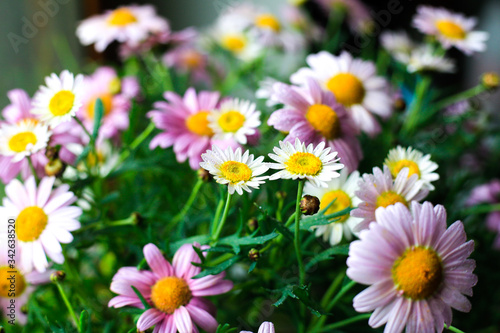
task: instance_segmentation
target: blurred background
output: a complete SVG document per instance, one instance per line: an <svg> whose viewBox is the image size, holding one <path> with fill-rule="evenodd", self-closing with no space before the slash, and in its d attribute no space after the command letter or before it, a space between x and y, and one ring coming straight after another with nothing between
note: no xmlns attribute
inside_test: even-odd
<svg viewBox="0 0 500 333"><path fill-rule="evenodd" d="M67 0L19 0L19 1L0 1L0 30L3 34L0 43L0 66L3 78L0 82L0 109L7 104L6 91L15 88L25 88L31 95L42 82L43 78L52 72L59 72L65 68L75 72L85 72L85 64L88 58L97 56L91 49L80 46L75 35L76 26L79 21L91 15L125 4L136 3L140 4L152 3L157 7L159 14L169 19L173 30L177 30L190 26L194 26L202 29L210 24L221 10L238 2L238 0L185 0L181 1L167 0L128 1L112 0L87 0L83 1ZM417 5L425 3L435 6L441 6L479 18L478 29L491 32L487 52L474 55L470 59L456 52L456 56L459 60L459 73L454 77L446 76L448 82L459 83L464 88L474 85L480 74L486 71L500 71L500 34L494 33L500 30L500 0L459 1L451 0L439 0L421 1L399 0L404 9L402 13L393 16L387 28L392 29L408 28ZM272 6L277 12L287 0L254 0L255 3L265 3L266 7ZM387 1L365 0L375 13L387 7ZM317 21L325 20L314 7L314 3L308 3L312 13L317 14ZM498 93L494 101L500 101Z"/></svg>

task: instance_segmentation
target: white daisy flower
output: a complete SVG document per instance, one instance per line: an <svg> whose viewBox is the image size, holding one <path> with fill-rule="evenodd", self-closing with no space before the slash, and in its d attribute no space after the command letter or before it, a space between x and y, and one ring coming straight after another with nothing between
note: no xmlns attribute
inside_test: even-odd
<svg viewBox="0 0 500 333"><path fill-rule="evenodd" d="M63 122L70 121L82 105L81 97L83 84L83 75L79 74L75 78L73 74L66 70L64 70L59 77L54 73L44 79L47 86L40 86L33 99L33 108L32 113L38 115L41 121L47 122L50 126L54 127Z"/></svg>
<svg viewBox="0 0 500 333"><path fill-rule="evenodd" d="M390 31L383 31L380 37L380 42L384 49L388 51L391 55L396 56L402 54L409 55L416 46L409 36L406 31L396 31L398 32Z"/></svg>
<svg viewBox="0 0 500 333"><path fill-rule="evenodd" d="M401 53L395 55L395 59L407 65L408 72L412 73L420 71L433 71L447 73L451 73L455 71L455 62L451 59L448 58L443 55L440 55L435 52L431 46L427 45L424 45L411 51L410 54L405 54Z"/></svg>
<svg viewBox="0 0 500 333"><path fill-rule="evenodd" d="M210 127L214 133L213 140L225 140L232 139L241 144L247 144L247 137L256 133L256 128L261 125L260 116L261 112L256 110L256 105L248 100L230 99L229 100L223 101L218 109L212 111L207 117Z"/></svg>
<svg viewBox="0 0 500 333"><path fill-rule="evenodd" d="M330 205L325 215L336 213L351 207L357 207L361 200L354 194L358 189L358 182L360 178L359 171L354 171L350 176L345 168L340 171L340 177L331 180L326 188L319 188L314 186L307 182L304 187L304 194L313 195L320 199L320 209L324 209ZM315 233L317 237L322 236L325 241L329 241L332 246L338 244L342 240L343 234L347 240L352 240L353 231L358 224L362 221L362 219L350 216L349 212L330 224L315 227Z"/></svg>
<svg viewBox="0 0 500 333"><path fill-rule="evenodd" d="M379 133L381 129L379 124L372 113L377 114L382 117L389 117L392 112L392 101L388 91L388 82L383 78L376 75L376 68L373 62L353 58L352 55L345 51L338 56L322 51L321 53L309 55L306 60L310 68L301 68L290 77L292 83L303 85L307 83L308 78L314 78L322 85L323 89L331 91L335 96L338 102L342 104L351 114L358 128L371 135Z"/></svg>
<svg viewBox="0 0 500 333"><path fill-rule="evenodd" d="M408 178L414 174L418 175L418 179L423 183L423 187L433 191L436 188L430 183L439 179L439 174L434 171L438 168L438 164L430 160L430 154L425 155L421 152L411 147L405 148L399 146L390 150L384 163L389 169L395 179L403 168L409 168Z"/></svg>
<svg viewBox="0 0 500 333"><path fill-rule="evenodd" d="M14 124L4 123L0 128L0 155L13 156L12 161L14 163L20 161L25 157L30 155L43 149L47 146L51 133L47 126L33 119L26 119Z"/></svg>
<svg viewBox="0 0 500 333"><path fill-rule="evenodd" d="M66 179L75 180L79 178L87 178L89 174L93 174L96 166L101 179L107 176L112 172L119 162L119 153L113 149L112 144L106 140L99 140L96 144L96 151L88 153L86 160L81 162L76 168L66 168L62 178ZM68 149L77 156L82 155L84 148L84 146L76 144L72 144L67 147ZM91 169L87 171L87 165Z"/></svg>
<svg viewBox="0 0 500 333"><path fill-rule="evenodd" d="M152 34L155 34L170 30L167 21L157 15L154 7L149 5L140 6L134 5L129 6L124 6L100 15L93 16L81 22L77 29L76 33L82 44L87 45L95 44L96 51L101 52L105 50L109 44L116 40L121 43L125 42L132 46L136 46Z"/></svg>
<svg viewBox="0 0 500 333"><path fill-rule="evenodd" d="M230 147L223 151L219 147L214 145L212 149L201 155L203 162L200 163L200 167L204 168L211 173L218 184L227 184L229 192L232 195L235 191L242 196L244 190L251 193L251 188L259 188L260 184L263 184L267 176L261 176L270 168L263 162L264 156L254 159L254 155L246 151L242 154L241 148L237 148L235 151Z"/></svg>
<svg viewBox="0 0 500 333"><path fill-rule="evenodd" d="M438 39L446 50L454 46L468 55L474 52L486 51L486 42L490 35L486 32L472 30L476 25L477 22L475 18L468 18L461 14L452 12L442 8L438 8L427 6L418 6L417 13L413 20L413 25L423 33L434 36Z"/></svg>
<svg viewBox="0 0 500 333"><path fill-rule="evenodd" d="M307 179L313 186L322 187L327 187L329 181L340 176L337 171L343 168L344 164L336 163L340 160L337 156L337 152L331 152L331 147L325 148L325 142L322 142L315 147L311 143L307 146L297 138L294 146L289 142L279 141L280 147L273 147L274 154L269 154L269 157L279 163L267 163L271 169L278 169L280 171L270 176L269 180L284 179Z"/></svg>
<svg viewBox="0 0 500 333"><path fill-rule="evenodd" d="M61 243L66 244L72 242L73 238L70 232L81 228L78 219L82 212L79 207L69 206L78 199L69 189L69 185L64 184L53 190L55 177L43 177L38 187L32 175L23 184L17 179L12 180L5 188L6 196L3 200L3 205L0 209L3 216L15 217L16 223L16 235L21 253L20 267L26 271L30 271L34 268L40 272L45 272L48 266L47 256L57 263L62 264L64 260Z"/></svg>

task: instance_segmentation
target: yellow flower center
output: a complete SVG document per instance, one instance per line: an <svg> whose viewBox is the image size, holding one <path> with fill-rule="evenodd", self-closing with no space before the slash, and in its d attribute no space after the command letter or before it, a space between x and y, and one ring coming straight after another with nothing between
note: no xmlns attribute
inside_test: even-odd
<svg viewBox="0 0 500 333"><path fill-rule="evenodd" d="M151 299L156 308L168 314L173 314L175 310L182 306L187 305L192 298L192 294L187 283L184 279L172 276L171 276L160 279L152 288L151 291Z"/></svg>
<svg viewBox="0 0 500 333"><path fill-rule="evenodd" d="M398 290L402 291L404 296L413 300L418 300L425 299L433 295L440 285L443 279L443 270L440 258L434 250L418 246L418 247L407 249L402 256L397 259L392 268L392 274L393 280Z"/></svg>
<svg viewBox="0 0 500 333"><path fill-rule="evenodd" d="M219 117L218 122L219 125L224 132L237 132L244 124L246 119L244 115L237 111L233 110L224 113Z"/></svg>
<svg viewBox="0 0 500 333"><path fill-rule="evenodd" d="M109 84L109 88L110 94L118 94L121 90L121 82L120 78L116 77L112 79Z"/></svg>
<svg viewBox="0 0 500 333"><path fill-rule="evenodd" d="M334 139L340 136L340 125L338 117L336 112L330 107L326 105L320 104L315 104L310 106L306 114L306 118L311 125L314 129L322 134L325 138L330 139Z"/></svg>
<svg viewBox="0 0 500 333"><path fill-rule="evenodd" d="M48 217L45 213L40 207L35 206L31 206L23 209L20 213L17 218L16 227L16 234L19 240L25 242L31 242L37 240L45 229L47 225L48 221Z"/></svg>
<svg viewBox="0 0 500 333"><path fill-rule="evenodd" d="M32 145L36 144L37 140L37 138L33 132L28 131L24 132L18 133L11 137L8 143L9 145L10 150L11 150L17 153L25 151L28 144L32 144Z"/></svg>
<svg viewBox="0 0 500 333"><path fill-rule="evenodd" d="M344 191L340 190L335 190L325 193L323 196L320 203L320 209L324 209L333 201L334 201L325 213L327 215L335 213L343 210L351 206L352 202L350 196L345 193ZM349 214L345 214L339 218L336 222L341 223L345 222L349 218Z"/></svg>
<svg viewBox="0 0 500 333"><path fill-rule="evenodd" d="M222 40L222 46L226 49L234 53L238 53L240 52L246 47L247 41L245 37L241 35L231 34L227 34L229 35L224 36Z"/></svg>
<svg viewBox="0 0 500 333"><path fill-rule="evenodd" d="M252 176L252 170L245 164L240 162L234 161L225 161L221 166L220 170L223 177L228 180L233 184L238 183L242 181L249 181Z"/></svg>
<svg viewBox="0 0 500 333"><path fill-rule="evenodd" d="M409 171L408 178L415 174L417 174L420 178L420 168L419 170L418 164L413 161L412 161L404 159L399 161L389 163L389 167L394 178L395 177L396 177L403 168L409 168Z"/></svg>
<svg viewBox="0 0 500 333"><path fill-rule="evenodd" d="M65 115L70 112L74 105L75 96L72 91L66 90L61 90L52 97L49 103L49 109L51 113L55 116L61 116Z"/></svg>
<svg viewBox="0 0 500 333"><path fill-rule="evenodd" d="M97 165L102 165L105 161L106 160L104 154L101 153L103 152L97 151L97 153L93 152L89 153L87 157L87 163L88 167L93 167Z"/></svg>
<svg viewBox="0 0 500 333"><path fill-rule="evenodd" d="M209 122L207 118L210 113L209 111L201 111L188 117L185 122L188 130L195 134L202 136L213 136L213 131L209 126Z"/></svg>
<svg viewBox="0 0 500 333"><path fill-rule="evenodd" d="M323 167L323 163L318 157L311 153L300 152L296 152L285 162L286 170L293 174L297 174L310 176L314 176L318 175L321 171Z"/></svg>
<svg viewBox="0 0 500 333"><path fill-rule="evenodd" d="M335 96L338 102L346 106L350 106L352 105L359 104L363 101L365 94L365 89L362 82L357 77L350 73L340 73L329 79L327 83L327 87Z"/></svg>
<svg viewBox="0 0 500 333"><path fill-rule="evenodd" d="M100 98L102 102L103 108L103 116L105 116L109 114L112 109L113 103L113 96L110 94L104 94L99 96L98 96L92 100L93 101L88 104L87 110L87 114L89 119L94 119L95 113L95 107L97 100L97 98Z"/></svg>
<svg viewBox="0 0 500 333"><path fill-rule="evenodd" d="M279 21L274 15L268 14L263 14L261 15L260 15L256 18L255 23L257 27L270 29L276 32L278 32L281 30L281 26Z"/></svg>
<svg viewBox="0 0 500 333"><path fill-rule="evenodd" d="M407 206L408 206L408 204L405 198L399 194L396 193L392 191L386 191L379 195L376 201L377 208L380 207L386 207L392 205L393 205L398 202L402 203Z"/></svg>
<svg viewBox="0 0 500 333"><path fill-rule="evenodd" d="M202 55L198 52L193 50L188 50L183 53L182 60L184 64L187 68L192 69L199 67L202 63L203 59Z"/></svg>
<svg viewBox="0 0 500 333"><path fill-rule="evenodd" d="M5 265L0 268L0 298L13 298L13 293L15 293L15 298L20 297L25 290L27 285L24 276L16 269L11 269ZM14 277L15 281L9 279Z"/></svg>
<svg viewBox="0 0 500 333"><path fill-rule="evenodd" d="M118 8L111 13L107 21L109 25L120 26L124 26L137 22L137 18L135 16L129 9L125 8Z"/></svg>
<svg viewBox="0 0 500 333"><path fill-rule="evenodd" d="M459 25L451 21L447 20L438 20L435 25L439 32L444 36L451 39L458 39L462 40L465 39L466 35L466 31Z"/></svg>

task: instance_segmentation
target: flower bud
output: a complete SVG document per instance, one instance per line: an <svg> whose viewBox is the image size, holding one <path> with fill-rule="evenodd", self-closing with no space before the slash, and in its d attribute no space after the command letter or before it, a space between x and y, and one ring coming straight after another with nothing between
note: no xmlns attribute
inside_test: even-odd
<svg viewBox="0 0 500 333"><path fill-rule="evenodd" d="M253 248L249 251L248 255L249 259L254 262L258 261L260 257L260 253L258 249Z"/></svg>
<svg viewBox="0 0 500 333"><path fill-rule="evenodd" d="M47 176L51 176L60 177L64 172L66 168L66 164L59 159L57 158L53 160L49 160L49 161L45 166L45 173Z"/></svg>
<svg viewBox="0 0 500 333"><path fill-rule="evenodd" d="M25 305L21 306L21 313L23 313L25 315L29 314L28 313L28 306L27 304L23 304Z"/></svg>
<svg viewBox="0 0 500 333"><path fill-rule="evenodd" d="M47 147L45 155L50 160L57 159L59 155L59 153L61 146L59 145L55 146L53 146Z"/></svg>
<svg viewBox="0 0 500 333"><path fill-rule="evenodd" d="M397 111L404 111L406 108L406 103L404 99L400 97L394 100L394 109Z"/></svg>
<svg viewBox="0 0 500 333"><path fill-rule="evenodd" d="M317 197L309 195L305 195L301 200L300 204L300 208L301 212L305 215L312 215L316 214L319 210L320 205L320 201Z"/></svg>
<svg viewBox="0 0 500 333"><path fill-rule="evenodd" d="M144 221L144 219L141 214L137 212L133 212L131 215L132 219L132 225L142 225Z"/></svg>
<svg viewBox="0 0 500 333"><path fill-rule="evenodd" d="M212 180L213 177L212 176L208 171L202 168L201 168L197 170L198 176L199 179L205 181L203 182L208 182Z"/></svg>
<svg viewBox="0 0 500 333"><path fill-rule="evenodd" d="M497 73L493 72L487 72L489 73L485 73L482 75L481 82L485 88L486 87L488 89L494 89L498 88L500 81L499 75Z"/></svg>
<svg viewBox="0 0 500 333"><path fill-rule="evenodd" d="M0 333L6 333L6 332L3 326L0 326Z"/></svg>
<svg viewBox="0 0 500 333"><path fill-rule="evenodd" d="M250 231L250 232L254 232L259 226L258 221L256 218L252 218L247 221L247 225Z"/></svg>
<svg viewBox="0 0 500 333"><path fill-rule="evenodd" d="M281 200L286 198L287 197L287 193L284 191L278 191L277 193L276 191L276 195L275 193L277 199Z"/></svg>
<svg viewBox="0 0 500 333"><path fill-rule="evenodd" d="M57 271L53 273L52 273L50 277L51 281L54 282L60 282L64 281L65 277L66 277L66 273L63 271Z"/></svg>

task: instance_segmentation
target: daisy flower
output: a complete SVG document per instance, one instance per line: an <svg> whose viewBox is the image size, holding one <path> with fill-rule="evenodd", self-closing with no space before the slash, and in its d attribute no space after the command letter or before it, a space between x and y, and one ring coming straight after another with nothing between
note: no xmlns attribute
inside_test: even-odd
<svg viewBox="0 0 500 333"><path fill-rule="evenodd" d="M139 308L144 308L143 304L131 287L134 286L151 306L140 317L137 323L138 331L144 331L155 326L154 333L188 332L198 332L197 326L210 333L214 333L218 326L215 316L216 309L212 303L201 297L218 295L229 292L233 287L233 283L228 280L224 280L225 274L212 275L197 279L192 278L202 271L191 263L201 263L200 258L193 248L207 249L209 247L195 244L184 244L175 254L171 265L163 256L159 249L154 244L149 244L144 247L144 254L151 271L139 270L135 267L123 267L114 275L110 290L120 295L113 298L109 303L109 307L118 308L128 306Z"/></svg>
<svg viewBox="0 0 500 333"><path fill-rule="evenodd" d="M94 174L96 168L101 178L105 178L118 165L120 157L118 152L113 147L110 141L98 139L95 144L95 152L90 152L87 156L86 161L81 162L74 168L67 168L64 173L64 179L76 180L80 178L87 178L89 174ZM78 156L83 153L84 147L80 145L75 145L70 147ZM86 169L88 165L89 169Z"/></svg>
<svg viewBox="0 0 500 333"><path fill-rule="evenodd" d="M326 148L323 141L315 147L312 143L307 146L297 138L294 145L289 142L279 141L279 147L273 147L274 154L269 154L269 157L278 163L268 163L269 168L280 170L269 177L270 180L283 179L307 179L313 186L320 187L327 187L330 180L341 176L337 171L343 168L344 164L338 163L337 152L332 152L330 147Z"/></svg>
<svg viewBox="0 0 500 333"><path fill-rule="evenodd" d="M356 311L363 312L374 311L369 320L369 325L374 328L386 324L384 332L402 332L405 327L408 333L427 332L443 332L444 325L449 326L452 321L452 308L464 312L469 312L471 308L470 301L463 295L472 296L472 288L477 282L477 277L472 272L476 265L475 260L467 259L473 250L475 244L472 240L467 242L463 224L458 220L447 229L445 208L440 205L434 206L427 201L423 205L413 202L410 210L401 203L377 210L377 223L372 223L369 230L361 231L360 240L351 243L347 263L347 275L356 282L370 286L354 298L353 305Z"/></svg>
<svg viewBox="0 0 500 333"><path fill-rule="evenodd" d="M6 233L0 233L0 307L4 313L11 310L8 308L11 304L11 299L15 299L15 312L16 324L19 323L23 325L27 323L27 315L21 309L27 305L30 296L36 288L37 285L45 284L50 282L50 276L54 271L51 270L41 273L34 271L27 271L18 267L12 268L8 265L14 262L19 262L21 257L19 249L15 254L13 259L8 256L9 240ZM11 282L8 278L13 275L15 276L15 297L10 290ZM5 317L10 321L11 317Z"/></svg>
<svg viewBox="0 0 500 333"><path fill-rule="evenodd" d="M115 40L121 43L126 43L133 47L137 46L151 35L158 34L165 31L169 31L169 27L167 21L157 15L154 7L149 5L140 6L134 5L129 6L123 6L100 15L93 16L81 22L78 27L76 33L82 44L87 45L95 44L96 51L102 52Z"/></svg>
<svg viewBox="0 0 500 333"><path fill-rule="evenodd" d="M312 143L316 145L323 142L334 151L338 152L339 157L348 170L353 171L357 169L359 162L362 158L362 151L356 135L360 132L343 106L337 102L331 92L322 90L318 83L309 77L305 86L301 88L280 83L274 85L271 99L283 104L283 108L276 111L269 117L268 124L280 131L288 133L284 141L293 142L297 139L307 144Z"/></svg>
<svg viewBox="0 0 500 333"><path fill-rule="evenodd" d="M400 53L395 55L395 59L406 65L408 72L413 73L421 71L433 71L447 73L453 73L455 70L455 61L435 52L431 46L425 45L413 49L409 54Z"/></svg>
<svg viewBox="0 0 500 333"><path fill-rule="evenodd" d="M80 224L77 220L82 213L81 209L70 205L76 201L76 196L69 190L69 186L65 184L53 189L55 177L44 177L37 188L35 180L31 175L23 184L15 178L5 188L6 196L3 200L3 205L2 209L5 215L15 217L16 221L16 234L19 248L22 254L19 264L24 271L31 271L33 267L40 272L45 272L49 264L46 255L56 263L62 264L64 260L60 243L67 244L73 241L73 237L70 232L80 228Z"/></svg>
<svg viewBox="0 0 500 333"><path fill-rule="evenodd" d="M396 31L398 32L390 31L384 31L380 36L380 42L384 49L394 56L405 55L409 55L416 46L409 36L406 31Z"/></svg>
<svg viewBox="0 0 500 333"><path fill-rule="evenodd" d="M403 168L409 168L409 177L415 174L418 175L418 179L422 181L424 186L430 190L434 190L436 188L430 183L439 179L439 173L434 172L438 167L437 163L430 160L430 154L425 155L421 152L411 147L405 148L398 146L395 148L390 150L384 163L389 169L395 179Z"/></svg>
<svg viewBox="0 0 500 333"><path fill-rule="evenodd" d="M454 46L469 56L474 52L480 52L486 50L486 42L490 35L486 32L472 30L475 26L477 22L475 18L468 18L461 14L452 12L442 8L438 8L427 6L418 6L417 13L413 20L413 25L424 34L435 36L446 50Z"/></svg>
<svg viewBox="0 0 500 333"><path fill-rule="evenodd" d="M419 201L426 197L429 191L424 185L423 181L418 179L417 173L410 176L411 169L407 167L403 167L399 172L394 179L388 166L384 165L383 171L377 167L373 168L373 174L364 174L359 182L359 190L355 192L356 196L362 201L357 208L351 211L351 216L364 219L356 226L355 231L359 231L367 228L371 222L377 221L375 211L380 207L386 207L399 202L407 206L413 201Z"/></svg>
<svg viewBox="0 0 500 333"><path fill-rule="evenodd" d="M95 105L97 98L101 99L104 111L101 125L99 131L99 137L104 139L116 137L119 132L129 128L129 113L131 106L131 98L133 97L122 92L122 83L115 70L110 67L100 67L90 76L84 77L84 88L82 96L83 104L77 115L89 131L92 131L94 124L94 119Z"/></svg>
<svg viewBox="0 0 500 333"><path fill-rule="evenodd" d="M75 78L73 74L65 69L58 77L54 72L50 76L45 78L46 86L41 86L34 96L32 113L39 116L40 120L46 122L53 127L63 122L70 121L82 104L81 97L83 86L83 75L79 74Z"/></svg>
<svg viewBox="0 0 500 333"><path fill-rule="evenodd" d="M376 75L376 69L374 63L353 58L348 52L344 51L337 57L325 51L319 52L321 53L309 55L306 60L310 68L301 68L290 77L292 83L302 85L307 83L308 78L312 78L318 81L323 89L331 91L339 103L346 107L358 128L371 135L379 133L381 129L379 124L372 113L377 114L382 117L390 117L392 110L392 102L388 90L388 82L383 78Z"/></svg>
<svg viewBox="0 0 500 333"><path fill-rule="evenodd" d="M51 134L47 126L33 119L26 119L12 125L8 124L2 124L0 127L0 154L13 157L12 158L11 162L15 163L20 161L26 157L43 149L46 147Z"/></svg>
<svg viewBox="0 0 500 333"><path fill-rule="evenodd" d="M495 204L500 203L500 180L495 179L490 182L486 184L480 185L474 188L471 193L465 205L472 206L484 203ZM500 211L493 211L487 215L486 222L487 228L494 232L498 232L494 244L495 249L500 249Z"/></svg>
<svg viewBox="0 0 500 333"><path fill-rule="evenodd" d="M358 189L358 184L360 177L359 171L355 171L349 175L347 169L342 169L339 178L334 179L327 183L329 187L323 188L319 188L314 186L307 182L304 187L304 194L312 195L320 199L320 210L324 209L330 205L328 209L324 214L327 215L339 212L347 208L356 207L362 201L354 194ZM322 236L324 241L328 241L333 246L340 243L344 234L347 240L352 240L353 231L361 219L351 216L347 213L328 225L322 225L315 228L315 233L317 237Z"/></svg>
<svg viewBox="0 0 500 333"><path fill-rule="evenodd" d="M211 92L203 91L197 94L194 88L189 88L183 97L171 92L165 92L164 97L168 102L161 101L154 104L155 109L147 114L152 120L158 129L162 130L162 133L153 138L150 144L150 150L157 147L166 148L172 146L178 162L183 164L189 157L189 164L192 169L197 170L201 161L201 154L213 145L217 145L223 149L229 146L235 147L239 145L233 140L223 141L217 140L213 137L215 133L209 125L208 117L214 109L218 108L220 96L218 92Z"/></svg>
<svg viewBox="0 0 500 333"><path fill-rule="evenodd" d="M236 98L234 99L229 99L222 102L219 108L213 110L207 117L210 127L214 133L214 140L233 140L241 144L247 144L247 136L255 134L257 127L261 124L260 117L261 112L256 110L256 104L246 100L240 100Z"/></svg>
<svg viewBox="0 0 500 333"><path fill-rule="evenodd" d="M195 45L191 44L186 44L171 49L163 56L162 60L168 67L172 67L181 73L185 74L189 74L191 79L195 82L204 82L209 83L211 79L207 68L208 62L208 56Z"/></svg>
<svg viewBox="0 0 500 333"><path fill-rule="evenodd" d="M371 28L374 22L368 8L362 1L358 0L315 0L328 12L334 10L336 11L344 9L347 13L347 22L351 30L358 33L367 33Z"/></svg>
<svg viewBox="0 0 500 333"><path fill-rule="evenodd" d="M258 333L275 333L275 329L273 323L269 322L263 322L259 328ZM240 333L251 333L253 332L247 331L240 331Z"/></svg>
<svg viewBox="0 0 500 333"><path fill-rule="evenodd" d="M211 173L218 184L228 184L229 193L232 195L235 191L242 196L244 190L251 193L251 188L259 188L260 184L263 184L267 176L261 176L269 169L263 161L263 156L254 159L254 155L246 151L242 154L241 148L237 148L233 153L233 148L229 147L224 151L215 145L200 157L204 160L199 165Z"/></svg>

